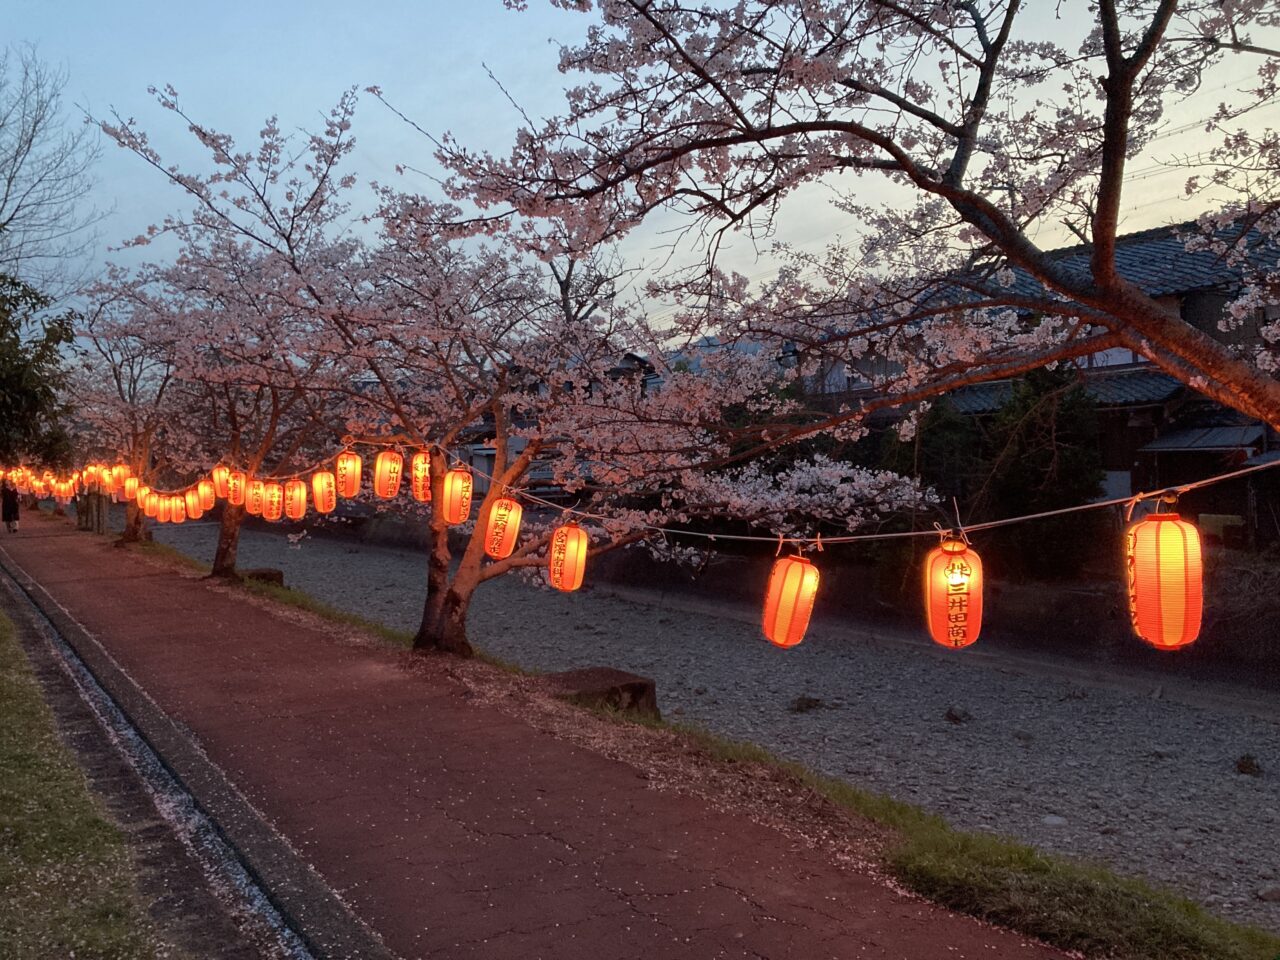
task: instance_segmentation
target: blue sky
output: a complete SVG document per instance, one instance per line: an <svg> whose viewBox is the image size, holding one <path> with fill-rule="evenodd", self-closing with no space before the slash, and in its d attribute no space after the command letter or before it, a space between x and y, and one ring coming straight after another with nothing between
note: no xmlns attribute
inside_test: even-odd
<svg viewBox="0 0 1280 960"><path fill-rule="evenodd" d="M328 0L297 2L232 0L218 5L98 0L8 0L6 22L8 42L34 42L43 58L68 70L67 100L104 117L112 110L137 119L166 158L205 169L198 147L175 117L157 105L146 88L172 84L193 116L249 145L267 116L278 113L283 128L318 128L322 115L348 87L381 86L389 100L433 133L451 131L466 145L505 152L521 118L487 74L486 64L534 118L562 111L562 89L575 79L558 73L556 39L571 43L584 32L589 19L534 0L526 12L507 11L499 0L375 0L361 4ZM182 194L131 154L104 143L99 204L115 210L102 226L103 247L133 236L186 204ZM354 124L358 146L350 168L362 181L397 182L395 163L431 167L430 144L373 98L364 93ZM1185 219L1199 212L1180 199L1184 172L1156 169L1130 185L1125 227L1135 229ZM827 202L828 195L821 186L801 192L783 211L778 237L815 249L855 225ZM1148 170L1154 161L1204 148L1203 134L1193 128L1161 139L1152 153L1132 163L1130 170ZM629 257L658 262L670 218L628 242ZM769 259L758 260L752 245L740 239L721 261L757 278L769 274ZM1208 90L1170 113L1170 127L1206 114L1222 91ZM1243 61L1226 68L1226 80L1246 79L1255 65ZM1047 246L1072 241L1065 232L1037 238Z"/></svg>
<svg viewBox="0 0 1280 960"><path fill-rule="evenodd" d="M284 128L319 128L322 116L348 87L381 86L389 100L432 132L454 131L467 144L505 151L521 118L487 74L485 64L533 115L549 114L561 107L564 79L556 69L557 51L550 36L571 39L585 28L586 18L537 4L524 14L506 10L498 0L354 3L317 0L304 4L279 2L207 4L17 0L5 18L10 41L36 43L41 57L68 70L67 100L103 117L112 110L137 119L165 158L205 165L199 149L177 118L157 105L147 87L174 85L189 113L213 128L233 133L243 146L253 143L265 117L277 113ZM101 206L116 208L103 227L104 241L116 243L186 205L182 194L130 153L105 142L99 171ZM430 166L430 144L375 99L363 92L355 122L357 148L350 167L362 181L396 181L395 163Z"/></svg>

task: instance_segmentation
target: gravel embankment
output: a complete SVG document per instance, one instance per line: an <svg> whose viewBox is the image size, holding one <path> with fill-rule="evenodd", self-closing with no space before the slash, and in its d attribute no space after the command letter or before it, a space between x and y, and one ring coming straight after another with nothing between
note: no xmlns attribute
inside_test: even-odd
<svg viewBox="0 0 1280 960"><path fill-rule="evenodd" d="M606 664L655 678L662 712L733 738L750 740L822 771L934 810L958 826L1012 836L1056 852L1106 862L1122 872L1146 876L1193 896L1224 916L1280 931L1280 721L1229 709L1209 709L1151 697L1151 691L1081 685L959 656L940 659L902 645L860 641L818 627L800 647L784 652L766 643L750 623L592 594L560 595L505 578L483 586L472 609L472 639L484 650L529 667L555 670ZM424 592L425 558L421 553L311 537L295 549L280 535L247 530L241 542L240 565L282 567L289 585L396 628L416 627ZM157 538L206 561L211 559L216 529L204 523L158 529ZM1257 759L1260 777L1237 772L1237 760L1247 753Z"/></svg>

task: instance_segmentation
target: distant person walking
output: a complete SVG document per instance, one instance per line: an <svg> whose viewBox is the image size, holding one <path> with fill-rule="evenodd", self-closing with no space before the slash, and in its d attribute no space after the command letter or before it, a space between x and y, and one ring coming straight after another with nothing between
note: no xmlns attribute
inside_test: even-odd
<svg viewBox="0 0 1280 960"><path fill-rule="evenodd" d="M19 492L11 480L6 479L0 489L0 519L5 525L8 532L13 533L17 531L19 526Z"/></svg>

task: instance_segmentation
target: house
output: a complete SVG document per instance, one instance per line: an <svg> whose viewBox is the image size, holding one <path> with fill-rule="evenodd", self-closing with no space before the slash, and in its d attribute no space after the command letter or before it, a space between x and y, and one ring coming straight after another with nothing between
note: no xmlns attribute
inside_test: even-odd
<svg viewBox="0 0 1280 960"><path fill-rule="evenodd" d="M1279 448L1275 433L1266 425L1206 399L1129 350L1118 348L1095 353L1078 363L1086 392L1098 403L1106 497L1117 497L1216 473ZM1210 250L1188 252L1183 237L1197 229L1193 222L1127 234L1117 240L1116 263L1121 275L1160 302L1176 309L1184 320L1222 342L1243 346L1259 342L1261 326L1280 315L1274 309L1254 316L1226 331L1221 326L1226 306L1241 286L1241 270ZM828 362L806 384L810 400L823 407L866 397L873 388L867 376ZM959 412L977 417L994 413L1012 392L1010 381L995 381L958 389L948 396ZM1079 245L1050 252L1049 256L1069 269L1088 271L1091 246ZM1014 271L1013 291L1035 296L1042 292L1038 282L1023 271ZM1274 260L1276 247L1259 239L1259 249Z"/></svg>

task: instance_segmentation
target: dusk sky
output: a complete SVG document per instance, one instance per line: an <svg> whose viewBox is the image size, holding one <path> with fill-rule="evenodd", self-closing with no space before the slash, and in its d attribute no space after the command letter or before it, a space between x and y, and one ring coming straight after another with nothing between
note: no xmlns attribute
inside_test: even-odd
<svg viewBox="0 0 1280 960"><path fill-rule="evenodd" d="M522 14L505 9L499 0L393 0L363 5L324 0L304 4L232 2L215 7L116 2L11 0L6 27L11 42L34 42L43 58L68 70L67 101L104 118L113 110L138 120L165 157L205 170L197 145L174 116L158 107L146 88L173 84L192 115L250 145L267 115L278 114L283 128L319 128L324 114L346 88L379 85L390 101L432 133L453 132L464 144L505 152L521 118L487 73L486 66L534 118L562 111L564 87L576 80L558 73L555 40L572 41L584 31L588 18L554 9L539 0ZM1125 228L1134 230L1193 217L1201 205L1181 199L1184 172L1159 168L1157 162L1204 148L1204 134L1188 122L1204 117L1224 92L1219 82L1184 102L1168 118L1169 133L1132 165ZM102 225L103 248L138 234L170 212L186 207L185 198L133 155L104 142L97 204L115 211ZM364 185L373 180L430 188L421 178L400 178L395 164L432 168L430 144L373 97L362 93L354 127L358 145L350 168ZM779 238L814 249L857 227L826 202L825 188L815 187L791 200L780 223ZM722 261L756 278L769 275L769 260L740 239ZM627 243L631 259L660 260L663 224L656 223ZM1230 86L1248 80L1255 65L1242 59L1220 73ZM1065 231L1036 238L1046 247L1072 242ZM1273 123L1280 109L1267 111Z"/></svg>

